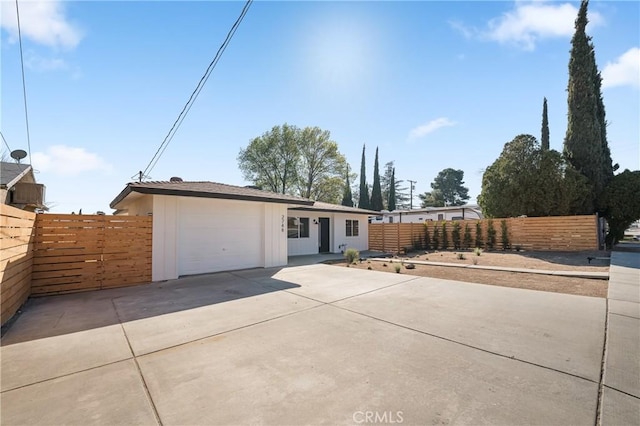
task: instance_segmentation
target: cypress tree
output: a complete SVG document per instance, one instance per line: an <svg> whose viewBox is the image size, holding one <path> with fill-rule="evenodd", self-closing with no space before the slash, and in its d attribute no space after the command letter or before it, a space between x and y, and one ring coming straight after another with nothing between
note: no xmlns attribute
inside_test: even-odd
<svg viewBox="0 0 640 426"><path fill-rule="evenodd" d="M374 165L374 169L373 184L370 203L371 205L371 209L376 211L380 211L384 208L383 203L379 172L378 149L377 147L376 150Z"/></svg>
<svg viewBox="0 0 640 426"><path fill-rule="evenodd" d="M548 151L550 146L549 141L549 135L550 137L549 130L548 122L547 105L547 100L545 96L543 103L542 129L541 130L541 147L543 151Z"/></svg>
<svg viewBox="0 0 640 426"><path fill-rule="evenodd" d="M358 207L362 209L369 209L371 208L370 204L368 186L366 179L365 153L365 145L363 145L361 164L360 176L360 180L359 199Z"/></svg>
<svg viewBox="0 0 640 426"><path fill-rule="evenodd" d="M393 168L390 183L388 201L387 206L388 204L388 210L391 211L396 210L396 198L395 177L395 168Z"/></svg>
<svg viewBox="0 0 640 426"><path fill-rule="evenodd" d="M569 65L568 100L568 125L564 143L564 155L572 166L588 179L591 189L589 197L586 201L584 210L576 213L593 213L597 207L597 200L601 195L604 188L613 175L610 153L606 139L606 123L604 107L601 94L601 78L596 66L594 48L590 38L586 33L588 0L583 0L575 24L575 32L571 42L572 46Z"/></svg>
<svg viewBox="0 0 640 426"><path fill-rule="evenodd" d="M353 207L354 204L353 201L352 193L350 185L349 176L349 168L347 164L346 179L345 190L344 190L342 202L341 204L344 206Z"/></svg>

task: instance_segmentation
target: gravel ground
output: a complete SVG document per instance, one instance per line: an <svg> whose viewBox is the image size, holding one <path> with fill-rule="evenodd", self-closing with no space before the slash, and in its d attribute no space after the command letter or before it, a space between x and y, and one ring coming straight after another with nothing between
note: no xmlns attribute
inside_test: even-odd
<svg viewBox="0 0 640 426"><path fill-rule="evenodd" d="M469 251L437 251L426 253L411 253L407 256L392 258L387 262L365 261L349 267L396 273L394 265L404 261L400 273L411 275L429 277L484 284L595 297L607 297L608 280L563 277L537 274L506 272L435 266L416 265L416 269L406 269L406 264L411 262L411 259L458 264L476 264L486 266L501 266L533 269L575 271L608 272L609 260L594 259L589 265L587 257L609 257L609 253L596 251L568 252L484 252L479 256ZM346 262L340 262L335 265L346 267ZM465 259L459 259L457 254L463 254Z"/></svg>

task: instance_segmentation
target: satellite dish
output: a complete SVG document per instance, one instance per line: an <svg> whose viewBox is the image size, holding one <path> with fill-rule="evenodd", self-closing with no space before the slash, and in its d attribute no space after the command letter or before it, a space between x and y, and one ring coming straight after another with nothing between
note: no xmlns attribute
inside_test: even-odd
<svg viewBox="0 0 640 426"><path fill-rule="evenodd" d="M27 152L23 150L19 149L18 149L11 152L10 155L13 159L17 160L18 162L19 163L21 159L23 159L27 156Z"/></svg>

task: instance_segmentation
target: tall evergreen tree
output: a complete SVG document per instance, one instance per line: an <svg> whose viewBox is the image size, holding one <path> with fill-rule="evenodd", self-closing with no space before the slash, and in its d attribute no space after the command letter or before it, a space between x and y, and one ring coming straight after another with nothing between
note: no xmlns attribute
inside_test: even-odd
<svg viewBox="0 0 640 426"><path fill-rule="evenodd" d="M543 103L543 114L542 118L541 139L541 149L544 151L548 151L550 147L549 139L550 137L548 121L547 100L545 96Z"/></svg>
<svg viewBox="0 0 640 426"><path fill-rule="evenodd" d="M366 181L366 167L365 150L366 146L363 144L360 175L360 179L359 198L358 207L362 209L371 209L369 195L368 185Z"/></svg>
<svg viewBox="0 0 640 426"><path fill-rule="evenodd" d="M374 169L373 184L370 203L371 205L371 209L376 211L380 211L384 209L381 187L380 181L379 166L378 147L376 150L374 165Z"/></svg>
<svg viewBox="0 0 640 426"><path fill-rule="evenodd" d="M588 0L583 0L575 24L575 32L571 42L572 46L569 65L568 100L568 125L564 143L564 155L572 166L587 178L591 187L591 191L586 201L584 211L574 213L592 213L597 210L598 200L607 184L613 176L610 153L606 139L606 123L604 107L601 92L601 77L596 65L594 48L590 38L586 33Z"/></svg>
<svg viewBox="0 0 640 426"><path fill-rule="evenodd" d="M391 211L396 210L396 198L395 177L395 168L393 168L392 171L390 183L389 188L388 203L387 201L388 210Z"/></svg>
<svg viewBox="0 0 640 426"><path fill-rule="evenodd" d="M349 166L347 165L346 181L345 186L344 192L341 204L344 206L352 207L354 206L352 193L350 184L349 175Z"/></svg>

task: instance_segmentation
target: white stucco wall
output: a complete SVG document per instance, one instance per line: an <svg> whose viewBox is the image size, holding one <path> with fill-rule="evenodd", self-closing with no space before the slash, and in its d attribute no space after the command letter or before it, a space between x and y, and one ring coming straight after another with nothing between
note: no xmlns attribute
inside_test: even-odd
<svg viewBox="0 0 640 426"><path fill-rule="evenodd" d="M172 279L184 274L213 272L251 267L266 267L283 266L287 264L286 220L287 216L287 205L283 204L204 198L152 195L153 215L152 281Z"/></svg>
<svg viewBox="0 0 640 426"><path fill-rule="evenodd" d="M336 213L334 214L333 233L334 237L333 242L333 251L337 253L342 250L338 247L342 244L346 244L345 249L350 248L354 248L361 251L368 250L368 215L361 215ZM346 235L346 220L359 220L359 235L356 237L352 236L348 237Z"/></svg>
<svg viewBox="0 0 640 426"><path fill-rule="evenodd" d="M318 223L320 218L329 218L329 251L333 253L338 253L344 249L339 246L344 243L346 248L355 248L362 251L368 249L368 215L349 214L325 212L316 212L291 210L288 214L289 217L306 217L310 219L310 229L309 238L288 238L288 252L289 256L316 254L319 253L320 231L320 225L312 223L315 219ZM359 220L359 236L355 237L346 237L346 220Z"/></svg>

